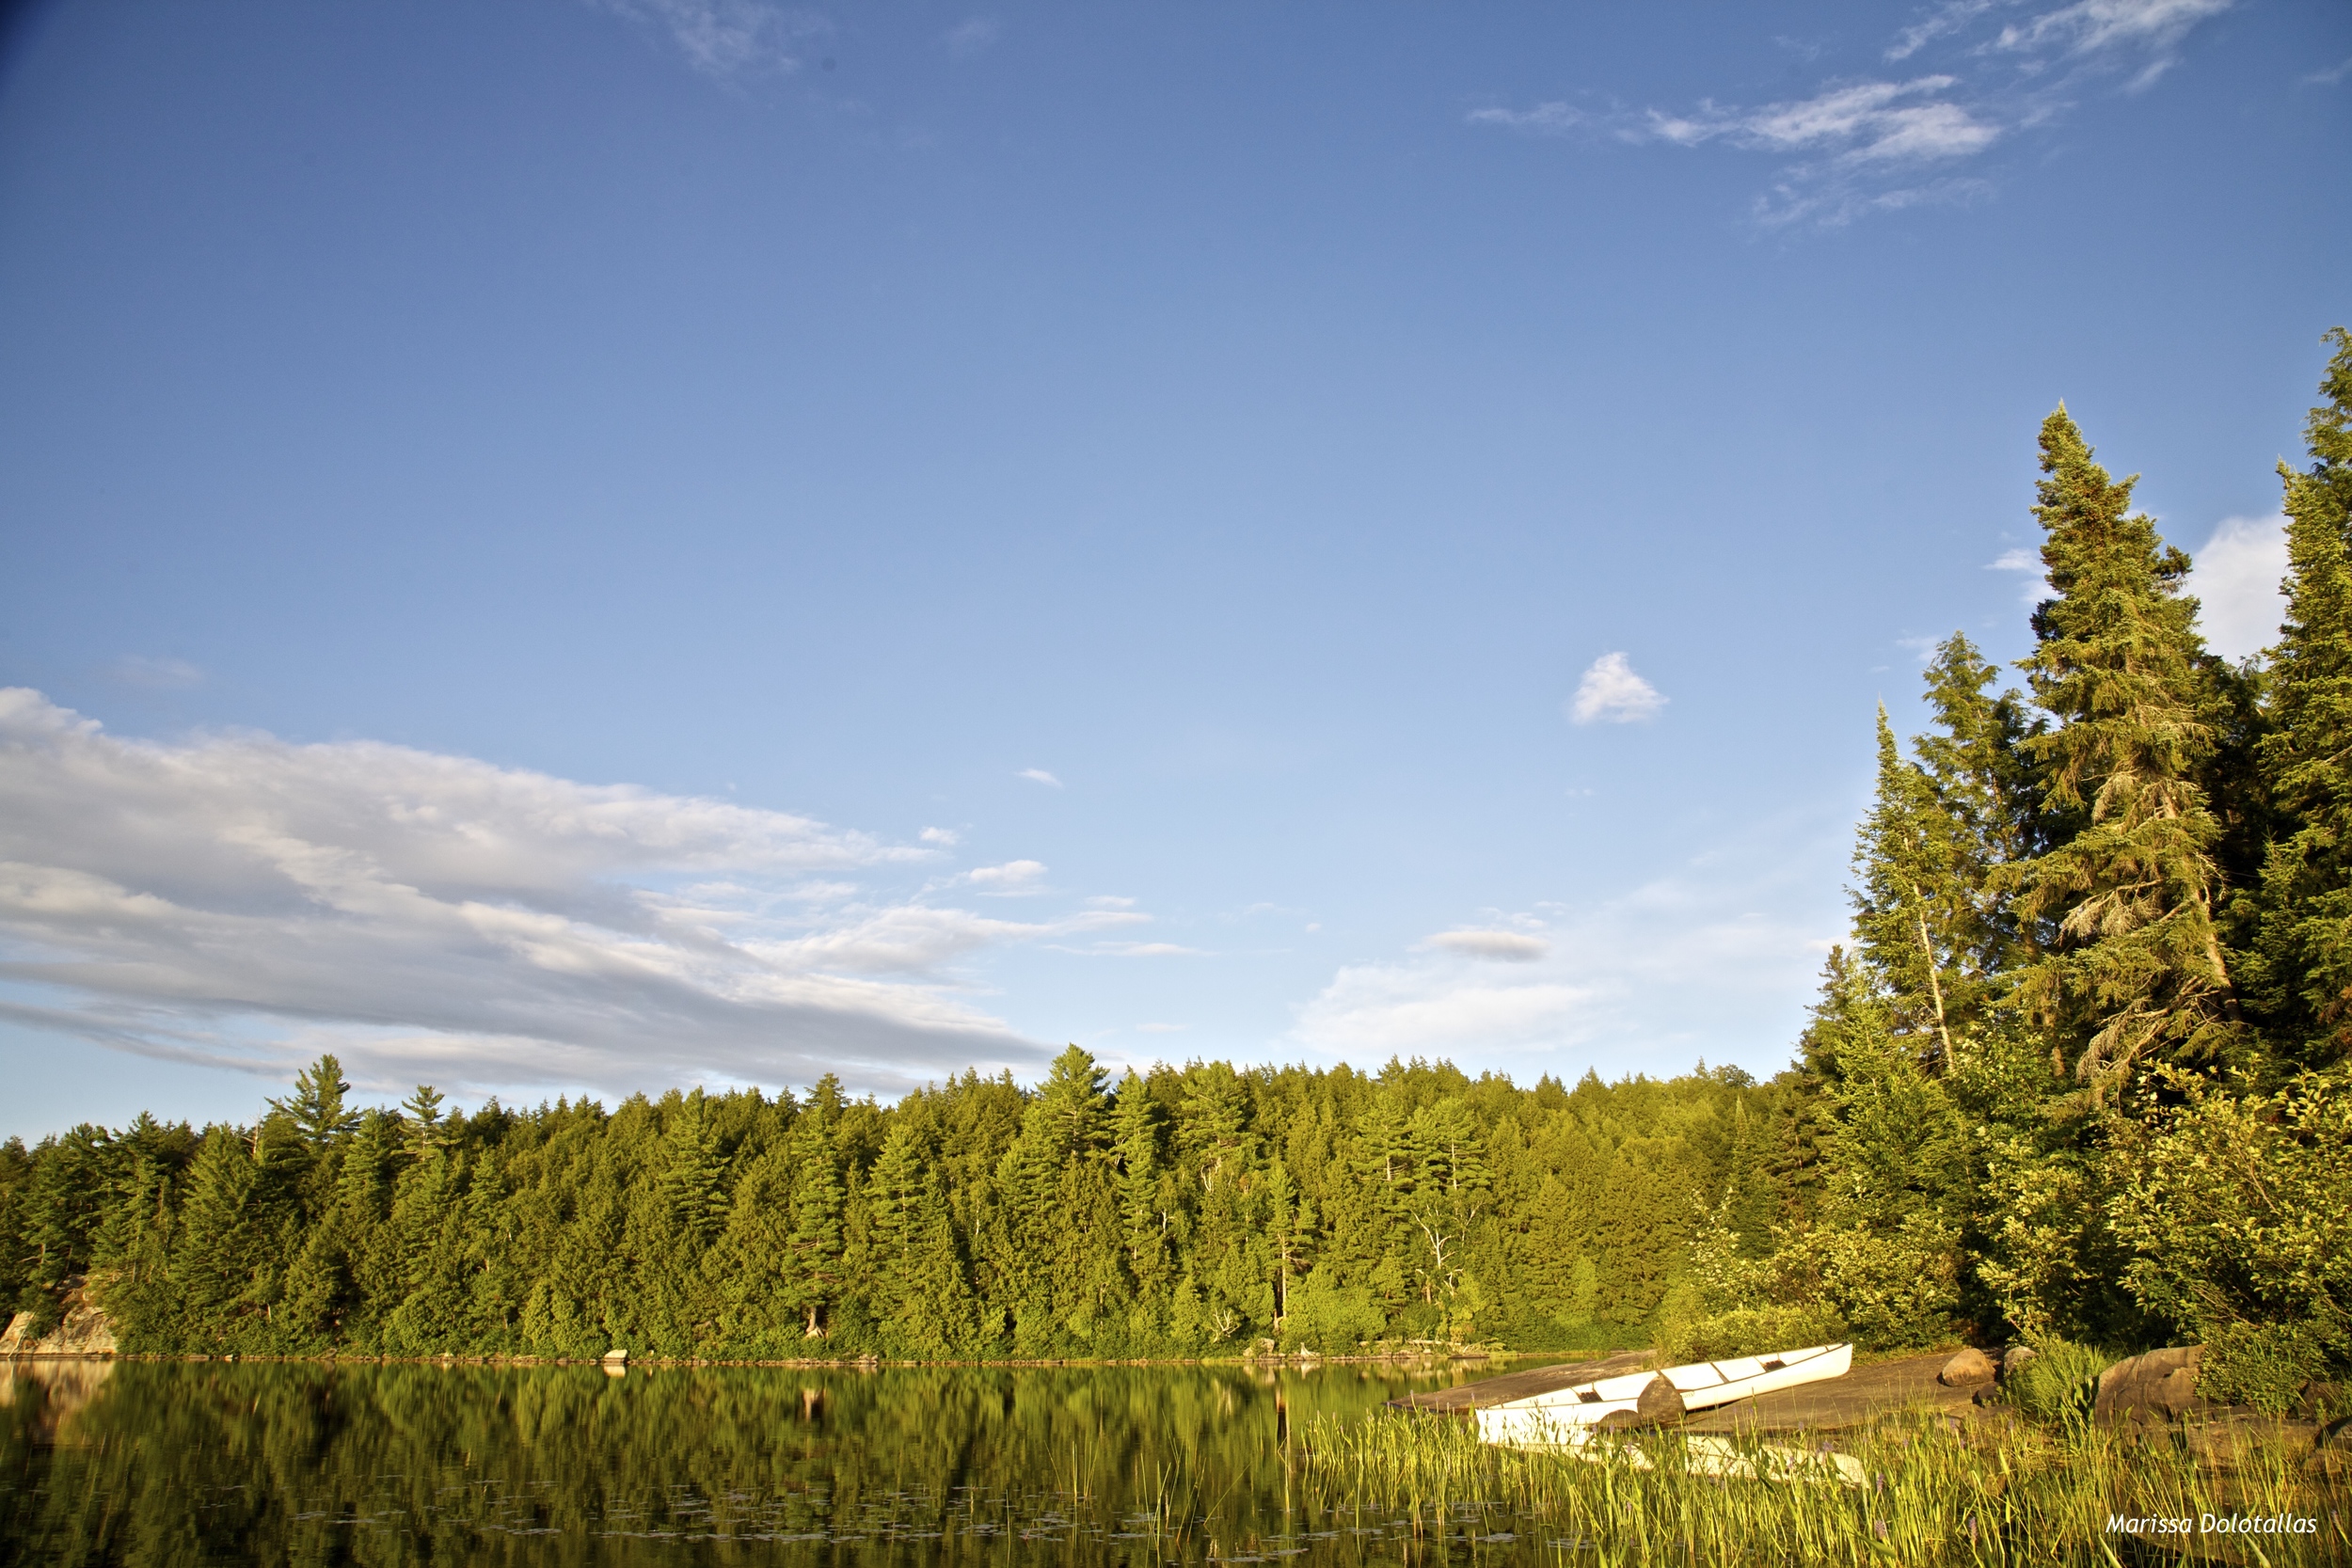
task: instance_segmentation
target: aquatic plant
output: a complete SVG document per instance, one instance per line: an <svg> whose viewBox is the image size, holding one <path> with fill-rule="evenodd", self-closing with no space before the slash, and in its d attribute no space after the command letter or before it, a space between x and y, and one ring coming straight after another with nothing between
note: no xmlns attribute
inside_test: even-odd
<svg viewBox="0 0 2352 1568"><path fill-rule="evenodd" d="M2142 1443L2078 1422L2049 1428L2010 1418L1896 1418L1839 1444L1867 1479L1853 1485L1788 1464L1804 1453L1753 1435L1729 1441L1761 1481L1720 1473L1718 1440L1661 1432L1597 1444L1578 1452L1522 1452L1482 1444L1470 1421L1388 1411L1359 1420L1319 1419L1298 1433L1297 1464L1333 1507L1444 1521L1469 1509L1502 1509L1542 1524L1596 1564L1763 1562L2006 1565L2135 1561L2145 1544L2268 1564L2338 1562L2352 1555L2352 1490L2284 1445L2259 1446L2226 1472L2201 1466L2179 1445ZM2226 1521L2279 1519L2287 1527L2259 1533L2218 1528Z"/></svg>

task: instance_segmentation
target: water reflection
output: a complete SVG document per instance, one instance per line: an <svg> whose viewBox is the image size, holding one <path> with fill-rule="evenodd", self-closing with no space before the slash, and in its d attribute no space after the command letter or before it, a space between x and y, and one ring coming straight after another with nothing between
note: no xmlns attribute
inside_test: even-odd
<svg viewBox="0 0 2352 1568"><path fill-rule="evenodd" d="M22 1363L8 1370L0 1440L0 1560L79 1563L309 1562L566 1564L769 1561L1136 1564L1216 1560L1318 1563L1560 1560L1559 1544L1497 1511L1466 1507L1445 1520L1373 1518L1328 1507L1299 1482L1288 1458L1293 1428L1322 1413L1351 1414L1456 1376L1375 1368L717 1369Z"/></svg>

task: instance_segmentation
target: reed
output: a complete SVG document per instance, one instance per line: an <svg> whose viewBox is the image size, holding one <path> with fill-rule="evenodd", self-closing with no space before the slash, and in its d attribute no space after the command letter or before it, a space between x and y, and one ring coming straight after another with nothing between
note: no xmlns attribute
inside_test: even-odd
<svg viewBox="0 0 2352 1568"><path fill-rule="evenodd" d="M1506 1513L1576 1549L1575 1561L1605 1564L1761 1562L1935 1565L2112 1564L2185 1560L2274 1565L2352 1562L2352 1499L2344 1481L2311 1467L2308 1453L2260 1446L2226 1472L2201 1466L2179 1446L2131 1441L2077 1420L2050 1426L2004 1419L1962 1423L1937 1417L1892 1418L1837 1446L1862 1462L1867 1480L1856 1486L1824 1479L1743 1480L1708 1473L1716 1458L1676 1433L1655 1433L1571 1454L1517 1451L1481 1444L1471 1422L1441 1417L1385 1411L1356 1421L1310 1422L1297 1437L1297 1466L1332 1506L1405 1516L1442 1529L1446 1521ZM2253 1534L2200 1529L2206 1519L2277 1518L2310 1521L2309 1531ZM1788 1449L1740 1439L1734 1443L1756 1475L1788 1475ZM2115 1519L2188 1520L2185 1532L2110 1530Z"/></svg>

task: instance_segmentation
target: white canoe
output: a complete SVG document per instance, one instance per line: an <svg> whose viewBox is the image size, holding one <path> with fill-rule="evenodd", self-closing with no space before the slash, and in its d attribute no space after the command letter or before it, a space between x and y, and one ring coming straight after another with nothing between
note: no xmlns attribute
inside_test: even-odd
<svg viewBox="0 0 2352 1568"><path fill-rule="evenodd" d="M1483 1441L1518 1446L1550 1446L1564 1430L1596 1425L1613 1415L1635 1416L1645 1388L1661 1375L1677 1392L1685 1410L1708 1409L1763 1393L1845 1375L1851 1368L1852 1345L1841 1343L1666 1369L1661 1372L1636 1372L1536 1395L1475 1411Z"/></svg>

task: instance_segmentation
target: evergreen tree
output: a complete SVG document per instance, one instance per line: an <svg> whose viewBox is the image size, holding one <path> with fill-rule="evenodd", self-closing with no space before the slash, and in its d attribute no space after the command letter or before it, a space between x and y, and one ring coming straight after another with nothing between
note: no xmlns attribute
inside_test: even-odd
<svg viewBox="0 0 2352 1568"><path fill-rule="evenodd" d="M352 1086L342 1077L339 1060L329 1053L297 1074L294 1093L283 1100L271 1099L266 1102L271 1110L290 1117L297 1129L304 1146L316 1152L349 1135L358 1126L359 1114L346 1109L345 1099Z"/></svg>
<svg viewBox="0 0 2352 1568"><path fill-rule="evenodd" d="M804 1316L804 1336L810 1339L824 1337L827 1312L837 1301L843 1282L845 1185L834 1133L842 1101L837 1079L828 1072L812 1091L807 1108L792 1131L799 1154L790 1203L791 1226L786 1243L789 1263L783 1292L785 1301Z"/></svg>
<svg viewBox="0 0 2352 1568"><path fill-rule="evenodd" d="M2096 1105L2128 1081L2139 1061L2209 1059L2226 1052L2235 1003L2215 916L2219 877L2211 852L2221 830L2198 780L2215 743L2194 601L2180 592L2190 564L2185 553L2161 543L2149 517L2129 511L2134 479L2112 481L2062 407L2043 423L2038 515L2047 534L2042 554L2055 594L2034 611L2035 651L2024 663L2037 702L2060 723L2025 743L2041 770L2047 809L2077 825L2072 835L2009 871L2023 918L2045 926L2047 952L2020 969L2017 990L2031 1018L2073 1047L2074 1068Z"/></svg>
<svg viewBox="0 0 2352 1568"><path fill-rule="evenodd" d="M2327 335L2335 347L2321 387L2328 403L2312 410L2306 426L2312 466L2299 473L2281 464L2289 553L2286 620L2270 669L2273 730L2257 747L2260 768L2283 820L2262 870L2259 924L2253 958L2270 1022L2290 1059L2319 1065L2341 1059L2352 1038L2352 335L2338 327Z"/></svg>
<svg viewBox="0 0 2352 1568"><path fill-rule="evenodd" d="M1986 978L1971 965L1986 945L1979 899L1983 868L1975 863L1967 835L1922 768L1901 757L1883 705L1877 715L1878 772L1875 800L1859 834L1855 851L1854 935L1862 958L1886 996L1889 1024L1897 1035L1913 1039L1921 1059L1935 1063L1950 1058L1954 1025L1979 1009Z"/></svg>

